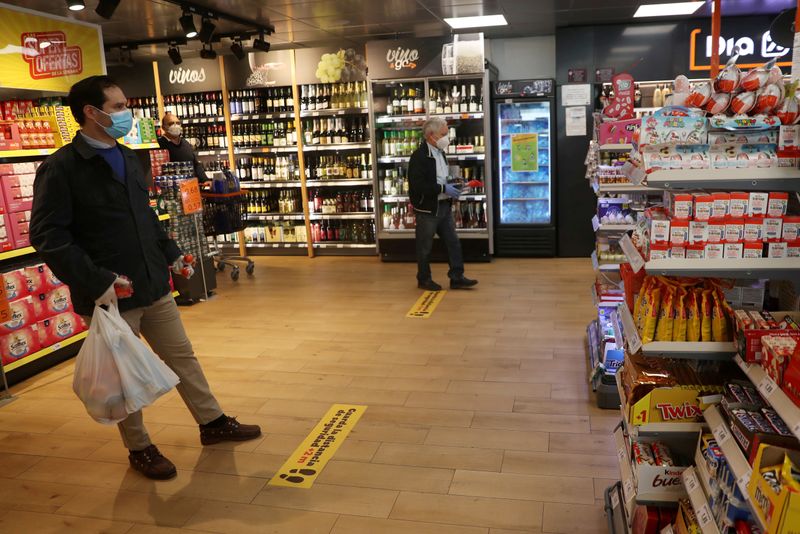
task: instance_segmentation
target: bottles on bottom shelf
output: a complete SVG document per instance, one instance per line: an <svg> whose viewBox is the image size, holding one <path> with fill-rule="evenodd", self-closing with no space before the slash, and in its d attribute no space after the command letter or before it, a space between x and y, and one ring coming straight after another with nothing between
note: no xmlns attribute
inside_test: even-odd
<svg viewBox="0 0 800 534"><path fill-rule="evenodd" d="M453 201L451 209L456 229L478 229L487 227L486 201ZM382 229L389 231L406 230L415 228L416 223L413 207L409 202L385 202L382 213Z"/></svg>
<svg viewBox="0 0 800 534"><path fill-rule="evenodd" d="M252 190L248 191L248 207L247 212L251 214L285 214L302 212L302 195L300 189L274 189L270 190Z"/></svg>
<svg viewBox="0 0 800 534"><path fill-rule="evenodd" d="M374 211L374 199L372 190L363 188L359 191L355 190L347 191L325 191L317 189L309 193L309 213L328 214L343 213L370 212Z"/></svg>
<svg viewBox="0 0 800 534"><path fill-rule="evenodd" d="M322 220L314 221L311 226L312 241L316 243L335 242L348 243L371 244L375 244L375 224L373 220L355 221Z"/></svg>

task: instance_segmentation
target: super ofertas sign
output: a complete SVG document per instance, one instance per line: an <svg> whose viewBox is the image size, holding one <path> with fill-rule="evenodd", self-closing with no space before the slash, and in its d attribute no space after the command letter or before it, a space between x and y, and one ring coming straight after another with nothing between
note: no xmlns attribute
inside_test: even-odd
<svg viewBox="0 0 800 534"><path fill-rule="evenodd" d="M100 26L37 12L0 3L0 19L4 22L0 27L0 71L3 75L0 79L0 87L46 91L67 92L76 81L92 75L105 74L106 70Z"/></svg>
<svg viewBox="0 0 800 534"><path fill-rule="evenodd" d="M724 65L728 58L736 54L738 48L739 54L737 65L741 68L750 68L758 66L774 58L779 58L777 65L783 67L791 67L791 49L779 46L773 41L769 30L769 26L756 23L743 24L737 19L722 19L722 30L719 40L720 63ZM709 27L705 24L690 27L690 71L710 71L710 61L713 51L713 41ZM762 21L758 17L755 21Z"/></svg>

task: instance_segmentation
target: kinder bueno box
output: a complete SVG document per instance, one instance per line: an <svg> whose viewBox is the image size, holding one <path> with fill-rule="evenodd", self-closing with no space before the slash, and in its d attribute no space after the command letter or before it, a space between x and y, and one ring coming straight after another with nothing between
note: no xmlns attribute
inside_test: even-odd
<svg viewBox="0 0 800 534"><path fill-rule="evenodd" d="M7 211L11 213L28 210L32 210L33 190L33 185L35 174L22 174L20 175L14 175L4 176L0 178Z"/></svg>
<svg viewBox="0 0 800 534"><path fill-rule="evenodd" d="M40 349L39 337L36 324L28 327L20 329L5 335L0 335L0 354L3 364L8 364L32 354Z"/></svg>
<svg viewBox="0 0 800 534"><path fill-rule="evenodd" d="M629 119L625 120L606 122L602 123L599 128L599 140L600 144L631 144L638 136L639 127L641 123L641 119Z"/></svg>
<svg viewBox="0 0 800 534"><path fill-rule="evenodd" d="M63 313L73 311L70 293L67 286L60 286L46 293L40 294L34 302L36 316L37 320L41 320Z"/></svg>
<svg viewBox="0 0 800 534"><path fill-rule="evenodd" d="M86 331L86 326L82 318L73 312L66 312L44 320L38 323L39 338L41 347L49 347L72 337L81 332Z"/></svg>
<svg viewBox="0 0 800 534"><path fill-rule="evenodd" d="M0 334L7 334L28 326L36 322L33 300L30 296L29 296L9 302L10 314L10 320L4 323L0 324Z"/></svg>
<svg viewBox="0 0 800 534"><path fill-rule="evenodd" d="M653 465L647 462L635 463L637 487L637 493L642 494L656 494L665 498L672 498L679 499L686 496L685 488L682 482L682 474L688 467ZM642 447L650 445L642 437L634 446Z"/></svg>

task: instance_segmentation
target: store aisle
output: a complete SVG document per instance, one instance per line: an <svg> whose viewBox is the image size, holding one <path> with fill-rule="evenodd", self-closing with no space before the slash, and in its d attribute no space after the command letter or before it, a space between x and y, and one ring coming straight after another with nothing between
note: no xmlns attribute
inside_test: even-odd
<svg viewBox="0 0 800 534"><path fill-rule="evenodd" d="M585 326L595 313L586 294L593 275L588 260L498 260L490 264L468 265L468 274L481 280L477 291L448 293L429 320L403 318L418 296L411 264L382 264L371 258L266 258L258 260L255 278L232 283L222 275L219 298L181 311L197 352L226 411L263 427L264 438L236 445L200 446L197 428L175 391L144 412L153 440L179 468L178 478L167 482L150 482L127 468L127 458L115 429L92 422L71 390L72 363L63 364L14 389L19 398L0 412L0 532L108 532L136 534L177 532L166 527L183 527L187 532L284 533L508 534L512 532L589 533L608 531L602 509L603 490L619 475L610 433L620 414L594 408L586 381ZM326 411L334 402L369 405L366 413L311 489L277 488L265 484ZM444 265L434 265L435 280L445 282Z"/></svg>

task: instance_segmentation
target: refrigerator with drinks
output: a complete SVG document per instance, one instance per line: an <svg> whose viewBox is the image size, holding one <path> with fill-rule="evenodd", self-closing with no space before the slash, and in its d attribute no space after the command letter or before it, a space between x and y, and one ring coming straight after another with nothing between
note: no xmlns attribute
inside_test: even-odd
<svg viewBox="0 0 800 534"><path fill-rule="evenodd" d="M555 139L554 117L555 107L555 84L553 79L498 81L493 84L493 136L496 149L494 174L495 206L495 253L499 256L550 257L556 255L556 234L554 213Z"/></svg>

